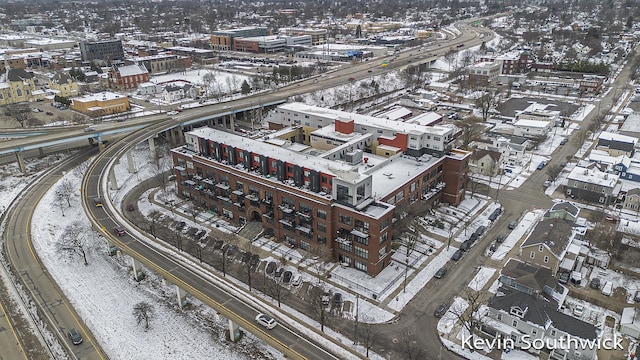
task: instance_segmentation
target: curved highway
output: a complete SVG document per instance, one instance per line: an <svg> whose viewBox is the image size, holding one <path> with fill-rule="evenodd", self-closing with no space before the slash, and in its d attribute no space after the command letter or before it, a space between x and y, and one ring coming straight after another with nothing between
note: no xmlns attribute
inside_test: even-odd
<svg viewBox="0 0 640 360"><path fill-rule="evenodd" d="M132 120L122 123L98 125L96 133L84 133L81 128L74 131L54 132L0 143L0 154L39 148L46 144L59 145L68 141L124 132L145 128L129 136L117 146L109 147L93 164L83 184L83 202L92 222L97 228L110 229L116 224L110 210L87 206L89 197L98 196L103 175L98 171L106 168L108 164L124 146L135 144L164 130L177 126L194 123L258 106L285 102L290 96L347 83L349 77L370 77L369 69L380 66L372 61L333 70L327 78L308 79L291 84L275 92L263 92L228 103L186 110L168 121L166 115L158 115ZM28 237L32 211L48 187L55 183L62 171L59 167L53 174L41 179L42 183L20 201L10 219L5 247L15 271L23 277L23 282L43 314L43 318L55 328L55 332L74 356L91 359L104 359L105 355L68 303L59 289L46 272L33 251ZM150 269L170 280L237 323L291 358L327 359L333 357L320 347L299 336L285 326L280 326L268 332L256 326L253 319L257 310L242 302L193 270L186 268L161 252L129 236L114 238L109 231L103 231L106 236L126 253L139 259ZM449 46L462 44L466 47L477 45L480 41L476 33L466 31L456 39L441 41L437 48L427 49L420 53L402 52L380 73L405 67L409 63L415 64L424 61L431 61L451 50ZM86 340L81 347L71 347L63 331L71 327L79 329ZM461 27L467 30L466 24Z"/></svg>
<svg viewBox="0 0 640 360"><path fill-rule="evenodd" d="M95 152L87 151L60 164L38 179L24 191L24 195L9 209L4 236L4 250L13 272L20 280L38 309L39 317L51 325L47 328L55 334L60 339L66 351L75 358L90 359L103 359L107 358L97 341L92 336L74 310L69 304L61 290L45 269L32 246L30 236L31 223L35 209L42 197L62 176L64 172L71 170L91 156ZM81 345L75 346L67 339L66 332L72 328L77 328L85 340ZM35 336L22 334L24 348L28 351L33 351L38 347L32 342L37 341ZM34 354L30 354L28 358L39 358Z"/></svg>

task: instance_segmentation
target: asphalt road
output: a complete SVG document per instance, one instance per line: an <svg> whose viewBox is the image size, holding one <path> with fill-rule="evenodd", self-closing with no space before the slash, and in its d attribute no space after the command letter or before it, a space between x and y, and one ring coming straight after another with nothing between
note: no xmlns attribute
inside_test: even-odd
<svg viewBox="0 0 640 360"><path fill-rule="evenodd" d="M68 171L87 159L93 152L88 151L83 154L72 158L58 166L51 172L37 180L37 186L31 187L21 199L10 210L4 235L6 256L11 265L13 273L19 277L22 284L38 307L40 317L50 324L49 328L61 341L65 350L77 358L90 359L107 359L105 355L97 342L86 328L79 316L69 304L63 293L47 272L32 248L30 237L30 230L34 210L44 194L59 180L64 171ZM35 336L21 332L20 336L23 341L23 347L29 352L35 352L29 358L38 358L46 353ZM83 343L77 346L72 344L68 339L66 333L70 328L76 328L81 334L84 339Z"/></svg>

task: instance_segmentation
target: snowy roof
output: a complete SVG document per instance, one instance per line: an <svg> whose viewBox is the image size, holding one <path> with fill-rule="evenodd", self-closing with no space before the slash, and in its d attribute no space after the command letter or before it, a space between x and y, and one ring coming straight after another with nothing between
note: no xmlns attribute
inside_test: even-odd
<svg viewBox="0 0 640 360"><path fill-rule="evenodd" d="M631 159L625 155L617 156L611 156L608 152L601 150L594 149L590 152L589 157L589 161L611 165L619 164L621 163L628 167L629 167L631 163Z"/></svg>
<svg viewBox="0 0 640 360"><path fill-rule="evenodd" d="M519 127L539 128L543 128L549 126L549 122L547 121L537 120L525 119L521 119L516 121L513 125Z"/></svg>
<svg viewBox="0 0 640 360"><path fill-rule="evenodd" d="M623 123L619 129L619 131L622 131L640 133L640 113L633 113L628 115L626 120Z"/></svg>
<svg viewBox="0 0 640 360"><path fill-rule="evenodd" d="M635 144L636 143L638 139L634 137L622 135L620 134L608 132L602 132L598 137L598 139L602 140L615 141L627 143L631 143Z"/></svg>
<svg viewBox="0 0 640 360"><path fill-rule="evenodd" d="M176 46L165 48L170 51L178 51L194 53L212 53L213 51L214 50L196 48L192 47Z"/></svg>
<svg viewBox="0 0 640 360"><path fill-rule="evenodd" d="M104 101L111 100L124 97L124 96L116 93L105 91L105 92L94 94L86 95L82 97L77 98L73 98L73 101L82 102L100 101Z"/></svg>
<svg viewBox="0 0 640 360"><path fill-rule="evenodd" d="M143 65L129 65L125 66L122 66L118 68L118 72L119 72L121 76L132 76L144 74L148 74L148 72L145 66Z"/></svg>
<svg viewBox="0 0 640 360"><path fill-rule="evenodd" d="M443 117L442 115L435 112L427 112L425 113L424 113L407 120L407 122L412 123L418 124L424 126L429 126L434 123L441 120Z"/></svg>
<svg viewBox="0 0 640 360"><path fill-rule="evenodd" d="M393 120L396 120L401 119L412 114L411 110L404 107L395 107L393 108L376 114L376 118L377 117Z"/></svg>
<svg viewBox="0 0 640 360"><path fill-rule="evenodd" d="M441 126L431 126L429 127L405 122L401 122L364 115L331 109L308 105L296 102L281 104L278 108L282 110L287 110L296 112L313 114L317 116L323 116L329 118L345 120L352 120L359 125L367 125L382 129L404 133L419 134L427 133L444 136L453 131L450 128Z"/></svg>
<svg viewBox="0 0 640 360"><path fill-rule="evenodd" d="M567 177L568 180L575 180L587 183L594 184L608 188L613 188L619 180L619 175L608 173L603 172L595 168L591 169L579 166L575 166Z"/></svg>

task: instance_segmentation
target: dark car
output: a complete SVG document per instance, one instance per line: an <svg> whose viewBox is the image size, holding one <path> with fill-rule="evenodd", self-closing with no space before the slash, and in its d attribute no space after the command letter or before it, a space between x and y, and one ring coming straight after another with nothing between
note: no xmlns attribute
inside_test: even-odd
<svg viewBox="0 0 640 360"><path fill-rule="evenodd" d="M250 259L252 255L250 252L243 252L241 258L242 263L247 263Z"/></svg>
<svg viewBox="0 0 640 360"><path fill-rule="evenodd" d="M497 247L497 242L496 244L495 242L491 244L489 248L489 251L494 252L496 251Z"/></svg>
<svg viewBox="0 0 640 360"><path fill-rule="evenodd" d="M486 230L486 227L483 225L482 225L478 227L475 232L478 236L479 237L483 235Z"/></svg>
<svg viewBox="0 0 640 360"><path fill-rule="evenodd" d="M596 277L591 280L590 285L589 285L591 289L600 289L601 284L600 279Z"/></svg>
<svg viewBox="0 0 640 360"><path fill-rule="evenodd" d="M274 262L272 261L268 263L265 269L265 273L268 275L270 275L274 273L275 272L277 268L277 264Z"/></svg>
<svg viewBox="0 0 640 360"><path fill-rule="evenodd" d="M440 318L446 313L447 309L446 305L442 304L438 306L434 312L434 316L438 318Z"/></svg>
<svg viewBox="0 0 640 360"><path fill-rule="evenodd" d="M567 138L563 138L560 143L560 145L565 145L568 141L568 139Z"/></svg>
<svg viewBox="0 0 640 360"><path fill-rule="evenodd" d="M496 238L496 242L498 243L502 243L506 239L506 235L504 234L499 234Z"/></svg>
<svg viewBox="0 0 640 360"><path fill-rule="evenodd" d="M260 261L259 255L255 254L251 256L250 261L250 265L252 266L256 266Z"/></svg>
<svg viewBox="0 0 640 360"><path fill-rule="evenodd" d="M130 211L134 211L135 209L134 205L132 204L128 204L127 206L127 210Z"/></svg>
<svg viewBox="0 0 640 360"><path fill-rule="evenodd" d="M473 232L468 240L470 240L468 241L475 242L478 238L478 234L474 232L474 234Z"/></svg>
<svg viewBox="0 0 640 360"><path fill-rule="evenodd" d="M275 269L274 276L277 277L281 277L284 271L284 268L280 267L276 270Z"/></svg>
<svg viewBox="0 0 640 360"><path fill-rule="evenodd" d="M285 271L282 276L282 282L285 284L289 284L289 281L290 283L292 276L293 278L293 273L290 271Z"/></svg>
<svg viewBox="0 0 640 360"><path fill-rule="evenodd" d="M342 305L342 294L340 293L335 293L334 296L334 305L338 307Z"/></svg>
<svg viewBox="0 0 640 360"><path fill-rule="evenodd" d="M636 291L634 296L634 300L636 303L640 303L640 290L639 290L637 291Z"/></svg>
<svg viewBox="0 0 640 360"><path fill-rule="evenodd" d="M496 208L489 216L488 219L491 221L495 221L501 213L502 212L500 208Z"/></svg>
<svg viewBox="0 0 640 360"><path fill-rule="evenodd" d="M455 261L458 261L462 256L463 252L460 250L458 250L453 254L451 259Z"/></svg>
<svg viewBox="0 0 640 360"><path fill-rule="evenodd" d="M564 272L559 275L559 283L566 284L568 283L570 275L568 272Z"/></svg>
<svg viewBox="0 0 640 360"><path fill-rule="evenodd" d="M181 230L186 226L186 222L185 221L181 221L176 224L176 230L180 231Z"/></svg>
<svg viewBox="0 0 640 360"><path fill-rule="evenodd" d="M471 246L472 242L469 240L467 240L462 243L459 249L462 251L466 252Z"/></svg>
<svg viewBox="0 0 640 360"><path fill-rule="evenodd" d="M518 224L518 222L516 221L511 221L508 225L508 229L512 230L516 228Z"/></svg>
<svg viewBox="0 0 640 360"><path fill-rule="evenodd" d="M83 341L82 337L81 336L75 328L73 328L68 331L68 336L74 345L78 345L82 343Z"/></svg>
<svg viewBox="0 0 640 360"><path fill-rule="evenodd" d="M218 250L221 249L224 243L222 240L218 239L214 241L213 248L214 250Z"/></svg>
<svg viewBox="0 0 640 360"><path fill-rule="evenodd" d="M442 267L443 268L438 269L435 274L434 277L437 279L439 279L443 277L446 273L446 268Z"/></svg>
<svg viewBox="0 0 640 360"><path fill-rule="evenodd" d="M95 207L103 207L102 199L98 197L99 198L94 198L93 200Z"/></svg>

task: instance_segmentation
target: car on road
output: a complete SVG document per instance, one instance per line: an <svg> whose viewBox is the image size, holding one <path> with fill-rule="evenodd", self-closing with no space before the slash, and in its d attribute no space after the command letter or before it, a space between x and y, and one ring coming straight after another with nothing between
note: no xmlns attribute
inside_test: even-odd
<svg viewBox="0 0 640 360"><path fill-rule="evenodd" d="M560 145L565 145L568 141L568 139L567 138L563 138L560 143Z"/></svg>
<svg viewBox="0 0 640 360"><path fill-rule="evenodd" d="M496 242L498 243L502 243L506 239L506 235L504 234L499 234L496 238Z"/></svg>
<svg viewBox="0 0 640 360"><path fill-rule="evenodd" d="M451 259L454 261L458 261L462 256L463 252L464 251L458 250L452 255Z"/></svg>
<svg viewBox="0 0 640 360"><path fill-rule="evenodd" d="M465 252L470 249L471 245L472 245L472 241L468 240L465 240L461 245L459 249L464 252Z"/></svg>
<svg viewBox="0 0 640 360"><path fill-rule="evenodd" d="M539 163L537 167L537 170L542 170L546 165L546 161L543 161Z"/></svg>
<svg viewBox="0 0 640 360"><path fill-rule="evenodd" d="M544 181L543 186L545 187L549 187L551 184L551 180L548 179Z"/></svg>
<svg viewBox="0 0 640 360"><path fill-rule="evenodd" d="M515 221L511 221L508 225L508 229L512 230L516 228L518 224L518 222L514 220Z"/></svg>
<svg viewBox="0 0 640 360"><path fill-rule="evenodd" d="M596 277L597 278L593 278L590 282L590 285L589 285L591 289L599 289L601 284L600 279Z"/></svg>
<svg viewBox="0 0 640 360"><path fill-rule="evenodd" d="M91 126L88 126L84 128L84 132L94 132L95 130L95 128Z"/></svg>
<svg viewBox="0 0 640 360"><path fill-rule="evenodd" d="M172 116L173 115L176 115L180 112L176 111L170 111L165 114Z"/></svg>
<svg viewBox="0 0 640 360"><path fill-rule="evenodd" d="M118 236L124 236L126 233L125 229L123 227L119 226L115 226L113 229L114 234L116 234Z"/></svg>
<svg viewBox="0 0 640 360"><path fill-rule="evenodd" d="M446 268L442 267L443 268L439 268L434 275L435 278L438 279L442 278L446 273Z"/></svg>
<svg viewBox="0 0 640 360"><path fill-rule="evenodd" d="M372 73L372 70L370 69L369 68L368 73Z"/></svg>
<svg viewBox="0 0 640 360"><path fill-rule="evenodd" d="M446 313L447 309L446 305L442 304L435 309L434 314L435 317L440 318Z"/></svg>
<svg viewBox="0 0 640 360"><path fill-rule="evenodd" d="M276 320L272 317L268 315L261 313L255 317L256 322L267 329L271 330L271 329L275 328L277 324Z"/></svg>
<svg viewBox="0 0 640 360"><path fill-rule="evenodd" d="M577 317L581 317L584 313L584 306L579 304L575 306L573 310L573 314Z"/></svg>
<svg viewBox="0 0 640 360"><path fill-rule="evenodd" d="M82 337L81 336L78 331L74 328L73 328L68 331L68 336L74 345L78 345L82 343L83 341Z"/></svg>
<svg viewBox="0 0 640 360"><path fill-rule="evenodd" d="M353 77L351 77L347 80L352 81L354 81L357 80Z"/></svg>
<svg viewBox="0 0 640 360"><path fill-rule="evenodd" d="M95 207L103 207L103 204L101 198L97 197L98 198L94 198L93 201Z"/></svg>

